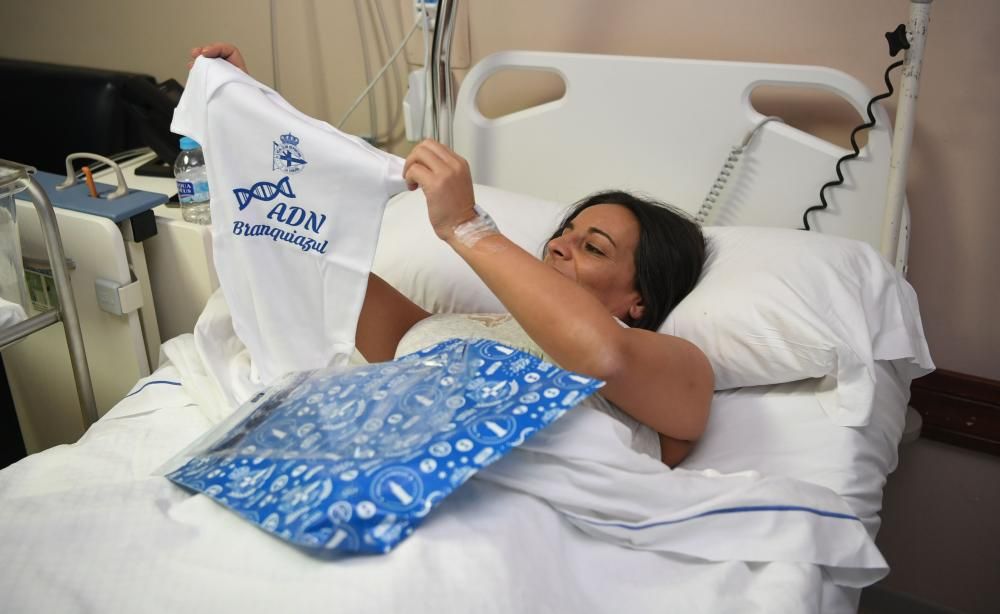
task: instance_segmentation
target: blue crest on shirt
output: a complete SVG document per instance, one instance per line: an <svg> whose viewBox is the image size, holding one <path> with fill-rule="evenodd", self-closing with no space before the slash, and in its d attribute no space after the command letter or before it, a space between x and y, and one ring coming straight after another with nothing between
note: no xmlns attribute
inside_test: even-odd
<svg viewBox="0 0 1000 614"><path fill-rule="evenodd" d="M299 173L307 163L298 147L301 140L290 132L279 137L280 142L273 142L273 163L272 170L278 170L290 174Z"/></svg>

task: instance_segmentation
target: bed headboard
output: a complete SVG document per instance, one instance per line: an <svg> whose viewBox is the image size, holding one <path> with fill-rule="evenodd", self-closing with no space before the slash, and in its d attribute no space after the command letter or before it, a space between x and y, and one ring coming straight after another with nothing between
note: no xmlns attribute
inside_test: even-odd
<svg viewBox="0 0 1000 614"><path fill-rule="evenodd" d="M862 83L845 73L825 67L521 51L505 51L486 57L471 70L461 85L455 107L454 148L469 160L475 182L569 203L599 189L620 188L643 192L696 214L728 155L764 117L750 105L750 93L760 85L799 86L826 90L842 96L857 110L859 119L866 122L865 108L872 95ZM713 213L712 224L800 228L804 208L819 203L818 188L835 177L836 160L850 151L783 123L769 122L753 139L728 183L724 198ZM891 152L891 129L887 112L877 104L873 110L877 121L858 160L844 164L845 185L826 191L830 209L810 216L810 223L817 231L858 239L880 248ZM560 76L566 85L563 98L491 120L476 107L477 93L491 75L506 69L548 70ZM904 208L896 266L905 265L909 215Z"/></svg>

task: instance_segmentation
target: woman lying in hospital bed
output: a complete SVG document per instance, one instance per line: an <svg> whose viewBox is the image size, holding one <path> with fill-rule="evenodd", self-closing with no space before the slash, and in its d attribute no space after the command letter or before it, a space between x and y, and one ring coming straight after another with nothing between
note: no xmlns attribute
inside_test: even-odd
<svg viewBox="0 0 1000 614"><path fill-rule="evenodd" d="M423 215L438 243L459 257L507 314L492 317L432 316L377 275L370 275L357 327L356 346L369 361L386 361L450 337L491 337L551 358L555 364L607 381L600 398L537 435L524 449L534 452L532 473L499 462L482 477L545 496L550 503L591 530L633 545L652 547L685 516L748 508L758 513L777 509L753 504L766 500L792 500L782 493L789 484L747 477L745 488L734 478L686 488L687 499L664 481L665 474L639 458L644 455L674 466L687 456L706 427L715 374L715 388L765 384L829 375L831 368L851 375L872 361L871 341L866 332L855 345L815 359L809 343L794 343L784 355L761 357L713 347L713 362L688 338L712 345L716 335L672 334L663 320L696 285L706 253L700 228L667 208L618 192L603 192L578 203L547 241L541 261L502 234L488 214L478 208L467 163L443 145L428 140L416 147L399 170L410 189L421 186ZM860 424L868 419L873 392L870 383L854 385L845 377L828 409L837 424ZM810 511L796 516L805 535L819 530L812 521L856 519L841 502L796 484L810 502L789 508ZM830 337L842 332L808 307L785 316ZM195 49L191 54L225 59L245 72L240 52L227 44ZM614 499L651 492L646 501L630 501L632 524L617 522ZM556 495L549 481L565 469L574 477L568 482L589 487ZM870 565L872 551L857 540L863 532L843 536L841 541ZM226 74L214 82L244 81L246 76L221 63L210 66ZM420 258L418 234L404 234L391 243L414 246L413 259ZM863 255L865 266L883 267L884 280L895 279L871 250ZM755 254L770 253L779 242L765 231ZM833 237L795 239L796 250L809 242L826 242L850 252ZM909 310L904 297L886 305L890 318ZM779 345L753 336L749 347ZM248 92L264 91L273 100L275 93L254 82ZM760 554L765 541L743 540ZM758 380L739 377L742 372L763 371ZM606 473L594 468L603 449ZM211 134L198 121L181 124ZM739 358L746 364L731 368L727 361ZM612 484L630 486L623 491L606 490ZM565 468L567 458L579 459L572 469ZM843 314L861 322L865 313ZM714 511L707 512L704 501L715 501Z"/></svg>
<svg viewBox="0 0 1000 614"><path fill-rule="evenodd" d="M250 373L220 295L209 302L194 335L164 344L168 365L110 412L77 445L37 455L0 474L0 537L21 566L0 576L0 586L16 604L66 609L66 596L99 610L148 593L191 612L233 599L252 609L334 602L354 611L391 611L424 604L424 611L611 611L661 611L666 598L693 611L849 611L852 599L843 588L865 586L885 574L885 563L872 542L883 480L892 467L908 377L930 366L912 291L871 248L853 241L785 230L711 229L706 269L686 300L671 296L661 302L642 288L647 257L632 259L642 235L661 226L637 222L652 205L630 209L625 195L599 194L549 238L542 262L517 247L533 244L552 204L476 186L476 199L516 241L511 242L474 208L466 167L453 153L426 142L406 161L406 179L423 187L427 209L416 191L389 204L380 242L392 256L376 256L376 268L389 283L372 276L357 332L358 347L374 362L412 351L448 336L493 336L611 379L647 374L631 391L604 390L632 417L601 401L571 411L455 492L413 537L390 556L324 565L251 529L204 497L193 497L148 472L229 412L212 397L220 372ZM415 304L417 279L409 265L439 284L456 282L470 313L510 309L511 316L432 316ZM702 246L698 231L671 217L683 239L655 239L660 247L687 246L688 268L668 267L685 293L699 276ZM729 402L755 396L754 390L719 395L709 417L713 371L717 390L814 379L802 388L769 388L757 404ZM114 591L78 571L109 566L118 577ZM60 591L25 591L19 579L41 573ZM656 335L643 319L678 305ZM59 521L66 508L75 509L87 532ZM664 433L663 460L687 467L670 470L660 462L654 430ZM472 591L440 580L465 572ZM647 394L662 395L673 411L657 412ZM197 586L190 599L156 587ZM490 298L475 301L470 276ZM278 583L274 592L259 593L264 579ZM719 414L736 426L719 424L702 432ZM226 358L222 370L210 368L218 356ZM603 574L623 574L610 585ZM635 372L621 374L623 361Z"/></svg>
<svg viewBox="0 0 1000 614"><path fill-rule="evenodd" d="M440 143L425 140L407 158L403 173L411 189L422 188L434 233L463 258L510 312L510 316L491 322L491 328L504 321L508 344L527 346L564 368L606 381L600 395L611 404L600 403L608 412L627 421L636 432L635 420L659 434L659 441L645 433L643 451L673 466L686 456L706 425L713 387L711 366L699 348L678 337L655 333L671 310L690 292L699 277L706 252L699 226L668 207L621 192L597 194L579 202L553 234L541 262L504 236L488 215L476 208L468 162ZM376 275L370 277L356 333L357 348L370 363L393 359L402 340L420 324L419 339L428 345L463 332L465 336L489 336L485 323L477 331L460 325L478 320L427 320L430 315ZM238 49L230 45L218 44L192 50L192 56L222 57L245 72L247 67Z"/></svg>

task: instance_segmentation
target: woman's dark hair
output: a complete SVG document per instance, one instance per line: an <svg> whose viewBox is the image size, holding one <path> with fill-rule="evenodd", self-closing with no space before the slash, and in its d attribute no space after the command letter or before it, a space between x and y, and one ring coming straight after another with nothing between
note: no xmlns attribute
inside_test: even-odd
<svg viewBox="0 0 1000 614"><path fill-rule="evenodd" d="M706 245L700 227L683 212L662 202L647 198L641 198L624 191L610 190L593 194L574 204L566 217L549 240L560 236L568 224L585 209L600 204L615 204L627 208L637 219L639 227L639 238L634 257L636 274L635 287L642 298L645 308L640 319L625 322L632 327L656 331L670 312L694 287L700 276L705 259Z"/></svg>

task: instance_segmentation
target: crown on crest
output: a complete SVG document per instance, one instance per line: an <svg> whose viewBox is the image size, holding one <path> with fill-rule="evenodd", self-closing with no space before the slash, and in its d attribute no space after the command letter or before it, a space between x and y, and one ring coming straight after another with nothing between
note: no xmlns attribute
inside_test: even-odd
<svg viewBox="0 0 1000 614"><path fill-rule="evenodd" d="M297 146L300 141L299 137L296 137L290 133L279 136L283 144L294 146Z"/></svg>

